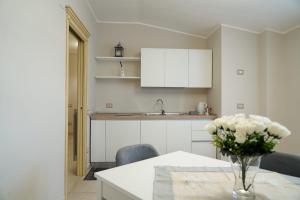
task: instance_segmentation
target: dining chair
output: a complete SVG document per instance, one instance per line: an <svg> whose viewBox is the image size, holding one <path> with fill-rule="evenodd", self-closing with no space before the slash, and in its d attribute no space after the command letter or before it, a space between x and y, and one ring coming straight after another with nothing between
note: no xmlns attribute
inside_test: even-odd
<svg viewBox="0 0 300 200"><path fill-rule="evenodd" d="M262 157L260 168L280 173L287 175L298 177L300 177L300 156L279 152L273 152L275 153L268 154Z"/></svg>
<svg viewBox="0 0 300 200"><path fill-rule="evenodd" d="M117 151L116 158L116 166L119 166L135 162L147 159L158 156L159 155L155 148L152 145L148 144L136 144L138 145L127 146L122 148Z"/></svg>

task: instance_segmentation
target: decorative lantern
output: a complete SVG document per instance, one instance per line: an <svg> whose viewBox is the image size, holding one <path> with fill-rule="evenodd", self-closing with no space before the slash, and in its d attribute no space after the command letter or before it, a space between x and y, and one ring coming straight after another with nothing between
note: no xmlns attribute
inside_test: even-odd
<svg viewBox="0 0 300 200"><path fill-rule="evenodd" d="M123 56L124 50L124 49L120 42L116 45L118 46L113 47L115 48L115 57L123 57L124 55Z"/></svg>

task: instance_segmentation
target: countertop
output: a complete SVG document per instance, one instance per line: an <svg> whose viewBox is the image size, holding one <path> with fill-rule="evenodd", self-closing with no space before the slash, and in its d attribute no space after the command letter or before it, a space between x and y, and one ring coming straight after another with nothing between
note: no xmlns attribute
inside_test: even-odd
<svg viewBox="0 0 300 200"><path fill-rule="evenodd" d="M147 115L144 113L94 113L90 115L92 120L192 120L207 119L212 120L216 118L218 116L211 114L213 115L197 115L181 114L161 115Z"/></svg>

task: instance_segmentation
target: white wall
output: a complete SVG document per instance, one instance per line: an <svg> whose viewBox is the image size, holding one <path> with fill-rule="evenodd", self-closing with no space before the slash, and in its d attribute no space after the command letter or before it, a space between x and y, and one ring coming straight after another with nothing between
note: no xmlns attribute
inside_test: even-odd
<svg viewBox="0 0 300 200"><path fill-rule="evenodd" d="M300 59L299 55L300 47L300 28L284 35L267 31L259 35L258 44L259 50L258 63L259 61L258 70L258 84L259 82L258 91L258 109L260 114L270 117L273 121L277 121L288 127L292 131L292 135L281 141L276 150L300 155L299 143L300 135L298 132L298 123L299 125L298 115L300 111L300 98L298 86L300 85L299 73Z"/></svg>
<svg viewBox="0 0 300 200"><path fill-rule="evenodd" d="M219 117L222 113L222 105L221 98L222 92L221 88L222 74L222 68L221 63L222 59L221 44L221 28L220 28L212 34L208 39L208 48L212 49L213 51L213 85L212 89L209 90L208 97L208 101L213 110L213 113L217 114Z"/></svg>
<svg viewBox="0 0 300 200"><path fill-rule="evenodd" d="M300 88L299 90L300 82L300 38L300 28L290 32L284 36L284 50L286 58L285 64L282 68L287 67L287 81L283 84L281 88L286 91L287 100L285 104L278 106L282 107L282 112L286 114L287 118L286 125L292 132L291 136L287 138L280 144L279 149L287 152L296 154L300 156L300 151L299 144L300 138L299 125L300 119L299 121L300 105Z"/></svg>
<svg viewBox="0 0 300 200"><path fill-rule="evenodd" d="M201 89L166 88L141 88L138 80L96 80L95 97L96 110L100 112L143 112L156 111L153 105L156 99L161 98L165 100L167 111L178 111L182 112L192 110L194 110L198 101L207 101L207 89ZM114 46L120 41L125 48L125 56L140 56L140 49L143 47L170 48L207 48L206 40L199 38L167 31L149 27L138 25L112 24L98 24L97 27L96 54L99 56L114 56ZM95 75L119 75L119 63L104 62L98 62L95 71ZM137 64L125 63L125 70L128 75L139 75L141 66ZM113 103L113 109L105 109L107 102Z"/></svg>
<svg viewBox="0 0 300 200"><path fill-rule="evenodd" d="M258 80L257 87L257 93L256 97L257 103L257 110L258 114L265 116L267 116L267 107L268 103L267 100L268 93L267 95L268 89L268 75L267 77L268 69L268 59L269 55L267 49L267 41L268 43L267 36L267 32L263 32L265 33L260 34L257 39L257 60L258 58L257 65L258 63L257 72L257 76Z"/></svg>
<svg viewBox="0 0 300 200"><path fill-rule="evenodd" d="M269 33L268 39L268 49L269 47L268 64L268 88L269 89L267 92L268 96L267 98L268 102L267 107L267 114L273 119L284 123L284 119L287 119L288 115L286 115L286 110L284 106L282 106L286 104L286 88L285 84L288 81L287 76L287 71L285 65L285 54L284 56L285 51L283 47L283 40L282 35L275 33Z"/></svg>
<svg viewBox="0 0 300 200"><path fill-rule="evenodd" d="M282 122L288 116L285 116L285 108L279 105L284 105L286 96L285 84L287 80L287 72L285 64L284 45L283 35L267 31L259 35L258 41L260 41L258 50L261 54L258 60L259 64L258 69L258 84L259 82L258 91L259 102L258 105L260 114L266 115L270 117L274 120Z"/></svg>
<svg viewBox="0 0 300 200"><path fill-rule="evenodd" d="M61 0L35 1L23 1L8 0L0 2L0 21L2 41L0 51L0 133L0 157L1 161L0 170L0 200L62 200L64 196L64 155L65 133L65 47L66 30L64 5L65 1ZM90 28L92 18L82 1L70 1L80 17ZM90 92L89 101L89 108L91 108L94 101ZM93 84L90 80L89 88ZM94 51L91 45L90 52Z"/></svg>
<svg viewBox="0 0 300 200"><path fill-rule="evenodd" d="M222 81L221 85L222 89L222 115L226 115L231 114L242 112L247 114L256 113L257 111L256 105L257 83L257 49L256 45L257 35L252 33L231 28L226 27L222 27L221 41L222 57ZM237 103L244 103L244 109L242 110L237 109ZM236 72L239 68L245 71L244 75L237 75Z"/></svg>
<svg viewBox="0 0 300 200"><path fill-rule="evenodd" d="M0 2L1 47L0 52L0 89L1 93L0 104L0 129L1 134L0 145L0 157L1 161L0 170L0 200L62 200L64 193L64 157L65 95L65 12L59 5L59 1L17 1L9 0Z"/></svg>
<svg viewBox="0 0 300 200"><path fill-rule="evenodd" d="M208 47L213 49L213 87L209 92L208 101L219 116L224 115L229 115L237 113L243 113L250 114L258 112L256 106L257 96L257 35L255 34L227 27L222 26L208 38ZM237 103L244 103L244 109L237 109ZM237 75L238 68L244 70L244 75Z"/></svg>
<svg viewBox="0 0 300 200"><path fill-rule="evenodd" d="M292 135L284 139L279 146L278 150L299 155L300 157L300 149L299 145L300 137L299 127L300 99L300 92L299 88L300 84L300 58L299 54L300 50L300 28L290 32L283 36L283 40L284 42L282 51L285 56L285 63L280 67L286 71L286 78L284 82L282 81L282 85L278 89L284 92L283 101L278 104L279 109L281 114L285 117L284 124L292 131ZM277 75L281 77L281 74ZM269 100L272 101L272 99Z"/></svg>
<svg viewBox="0 0 300 200"><path fill-rule="evenodd" d="M299 89L300 81L299 77L300 71L300 28L283 35L277 33L266 31L258 35L226 27L222 27L208 38L208 47L213 49L213 67L214 71L213 88L209 91L208 100L215 110L219 110L218 114L232 114L237 112L256 113L269 117L274 121L281 123L286 126L292 131L292 135L285 139L277 146L276 150L289 153L300 155L300 150L299 146L300 136L298 130L300 107L300 94ZM245 102L245 110L238 111L235 104L239 102ZM236 76L236 69L245 69L245 76Z"/></svg>

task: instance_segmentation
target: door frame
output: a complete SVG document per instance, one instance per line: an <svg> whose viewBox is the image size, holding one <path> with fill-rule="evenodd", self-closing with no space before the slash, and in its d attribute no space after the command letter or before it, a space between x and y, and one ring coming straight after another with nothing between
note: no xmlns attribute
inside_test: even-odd
<svg viewBox="0 0 300 200"><path fill-rule="evenodd" d="M70 31L74 32L80 40L78 46L78 90L77 98L78 104L78 123L77 127L78 131L77 140L77 176L84 176L87 170L86 161L86 147L87 125L87 119L86 121L87 113L87 76L88 44L88 39L90 34L84 25L70 6L66 6L65 11L66 9L66 64L65 71L66 69L65 88L65 161L64 184L65 198L67 197L68 189L68 125L68 112L69 94L68 96L69 88L69 35Z"/></svg>

